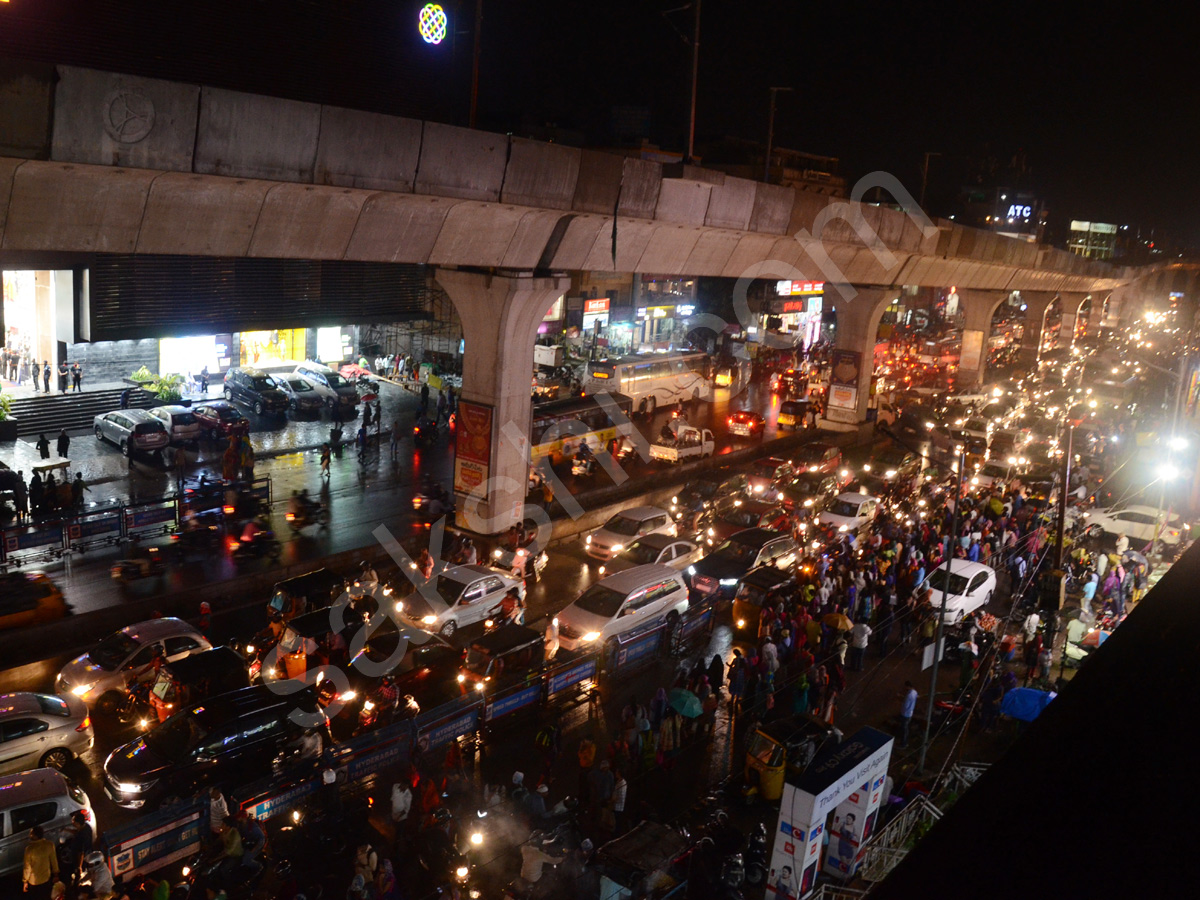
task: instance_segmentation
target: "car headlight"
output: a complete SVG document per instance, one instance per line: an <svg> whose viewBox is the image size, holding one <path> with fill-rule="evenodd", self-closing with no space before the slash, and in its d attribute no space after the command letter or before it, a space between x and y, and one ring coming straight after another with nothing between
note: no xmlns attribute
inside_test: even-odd
<svg viewBox="0 0 1200 900"><path fill-rule="evenodd" d="M395 606L395 611L398 613L402 613L404 610L404 605L403 601L396 601Z"/></svg>
<svg viewBox="0 0 1200 900"><path fill-rule="evenodd" d="M727 587L731 586L736 585L738 579L734 578L727 579L719 579L719 585L723 587Z"/></svg>
<svg viewBox="0 0 1200 900"><path fill-rule="evenodd" d="M144 783L136 783L116 782L117 789L123 793L143 793L150 789L157 781L152 781Z"/></svg>
<svg viewBox="0 0 1200 900"><path fill-rule="evenodd" d="M687 574L693 576L695 575L695 567L690 565L687 569Z"/></svg>
<svg viewBox="0 0 1200 900"><path fill-rule="evenodd" d="M618 553L624 549L622 544L613 544L610 550L614 553Z"/></svg>
<svg viewBox="0 0 1200 900"><path fill-rule="evenodd" d="M588 632L583 635L582 641L588 643L596 641L601 637L600 632L592 631L593 632Z"/></svg>
<svg viewBox="0 0 1200 900"><path fill-rule="evenodd" d="M95 682L91 683L75 685L71 690L71 693L78 697L85 697L95 686Z"/></svg>
<svg viewBox="0 0 1200 900"><path fill-rule="evenodd" d="M760 484L756 484L754 487L754 492L761 493L764 489L764 485Z"/></svg>
<svg viewBox="0 0 1200 900"><path fill-rule="evenodd" d="M499 548L494 549L492 554L493 558L498 559L502 556L502 550Z"/></svg>
<svg viewBox="0 0 1200 900"><path fill-rule="evenodd" d="M466 678L465 674L460 672L456 677L459 684L465 683Z"/></svg>
<svg viewBox="0 0 1200 900"><path fill-rule="evenodd" d="M815 465L813 465L809 467L809 471L814 473L818 471L819 467Z"/></svg>
<svg viewBox="0 0 1200 900"><path fill-rule="evenodd" d="M678 503L678 497L674 495L671 499L671 503L674 505Z"/></svg>
<svg viewBox="0 0 1200 900"><path fill-rule="evenodd" d="M422 623L427 625L431 625L436 624L438 618L434 615L428 615L422 618Z"/></svg>
<svg viewBox="0 0 1200 900"><path fill-rule="evenodd" d="M898 472L894 469L890 469L885 472L885 477L889 479L894 478Z"/></svg>
<svg viewBox="0 0 1200 900"><path fill-rule="evenodd" d="M746 623L744 619L737 619L736 627L740 629L745 627Z"/></svg>
<svg viewBox="0 0 1200 900"><path fill-rule="evenodd" d="M585 539L585 543L589 545L592 543L592 539L591 535L588 535Z"/></svg>
<svg viewBox="0 0 1200 900"><path fill-rule="evenodd" d="M808 508L812 507L813 503L812 499L806 499L803 503L804 507Z"/></svg>

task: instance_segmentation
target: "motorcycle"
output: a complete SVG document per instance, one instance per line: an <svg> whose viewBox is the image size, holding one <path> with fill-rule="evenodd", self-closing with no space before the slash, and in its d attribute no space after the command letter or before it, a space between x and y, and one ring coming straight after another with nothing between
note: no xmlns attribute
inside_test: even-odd
<svg viewBox="0 0 1200 900"><path fill-rule="evenodd" d="M384 727L397 721L415 718L420 713L420 705L412 695L398 695L390 702L381 700L377 694L373 693L365 699L359 712L358 731L360 733L371 730L376 727Z"/></svg>
<svg viewBox="0 0 1200 900"><path fill-rule="evenodd" d="M459 848L456 841L445 828L452 816L445 807L439 807L435 812L434 823L425 827L420 833L417 840L417 862L430 879L432 885L439 887L451 883L461 889L469 882L473 868L467 856Z"/></svg>
<svg viewBox="0 0 1200 900"><path fill-rule="evenodd" d="M422 419L415 424L413 429L414 437L414 444L419 447L422 446L431 446L437 441L438 435L438 428L435 423L427 419Z"/></svg>
<svg viewBox="0 0 1200 900"><path fill-rule="evenodd" d="M171 535L171 546L178 561L182 562L190 555L207 556L221 544L221 530L216 524L205 524L184 529Z"/></svg>
<svg viewBox="0 0 1200 900"><path fill-rule="evenodd" d="M131 683L127 688L125 695L117 707L116 714L118 721L124 725L136 724L143 730L149 727L151 723L158 721L149 700L151 681Z"/></svg>
<svg viewBox="0 0 1200 900"><path fill-rule="evenodd" d="M282 546L272 530L265 528L253 533L249 540L234 537L230 539L231 555L235 562L248 558L267 558L273 562L278 559L282 551Z"/></svg>
<svg viewBox="0 0 1200 900"><path fill-rule="evenodd" d="M525 579L529 578L536 582L548 563L548 554L544 551L539 551L535 539L525 545L514 549L499 547L493 550L492 556L496 567L509 569L515 577Z"/></svg>
<svg viewBox="0 0 1200 900"><path fill-rule="evenodd" d="M745 855L745 881L752 885L758 885L763 883L767 875L767 840L765 827L760 821L751 833Z"/></svg>
<svg viewBox="0 0 1200 900"><path fill-rule="evenodd" d="M312 524L317 524L320 530L328 527L330 516L328 509L320 501L309 501L298 507L298 511L294 512L289 510L285 516L287 522L293 533L298 533L304 528Z"/></svg>
<svg viewBox="0 0 1200 900"><path fill-rule="evenodd" d="M132 557L113 564L110 569L110 573L112 580L123 586L146 578L159 577L165 573L167 565L158 548L152 547L146 549L146 557Z"/></svg>

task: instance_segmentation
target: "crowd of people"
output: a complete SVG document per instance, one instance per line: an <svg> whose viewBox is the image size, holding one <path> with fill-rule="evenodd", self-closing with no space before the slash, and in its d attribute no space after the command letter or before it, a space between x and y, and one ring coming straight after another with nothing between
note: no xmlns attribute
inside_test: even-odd
<svg viewBox="0 0 1200 900"><path fill-rule="evenodd" d="M0 370L5 378L15 386L20 387L28 383L35 392L52 393L52 379L57 378L56 387L60 394L82 391L83 368L79 362L60 361L55 372L49 360L43 360L40 367L36 359L28 349L22 350L14 347L6 346L0 350Z"/></svg>

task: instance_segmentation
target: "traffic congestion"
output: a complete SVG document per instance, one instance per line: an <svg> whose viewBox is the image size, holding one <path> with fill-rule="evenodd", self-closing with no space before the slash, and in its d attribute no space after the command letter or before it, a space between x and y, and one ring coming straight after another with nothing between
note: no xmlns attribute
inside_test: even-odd
<svg viewBox="0 0 1200 900"><path fill-rule="evenodd" d="M350 897L609 897L614 889L636 892L649 871L700 896L733 896L779 883L771 836L783 787L864 718L858 704L873 689L869 724L893 736L896 756L946 752L955 733L994 734L1000 720L1055 695L1192 538L1167 470L1148 478L1135 447L1160 446L1180 470L1196 455L1185 434L1138 397L1104 394L1089 376L1124 355L1115 341L967 391L953 391L953 364L936 367L891 345L876 391L874 435L865 443L815 426L829 389L827 353L762 361L747 378L768 396L775 438L762 441L764 415L748 410L728 414L729 434L750 442L731 465L716 458L703 398L678 399L660 413L642 397L616 393L614 404L647 426L649 478L631 499L612 502L594 524L550 541L533 516L495 539L463 531L444 519L450 492L432 482L413 502L419 541L341 568L313 565L216 614L206 601L190 616L153 615L92 639L84 651L7 670L0 705L0 878L15 893L36 831L71 896ZM531 443L544 477L572 486L604 479L598 457L627 450L612 418L591 415L584 397L553 400ZM63 595L46 575L16 569L5 574L5 626L28 627ZM224 530L197 504L175 538L200 558L225 552ZM223 519L255 521L263 500L223 484L208 507ZM157 548L137 549L111 568L114 587L155 573ZM875 828L901 809L918 779L891 776ZM328 516L299 493L287 501L286 521L297 531ZM945 667L935 690L914 687L922 657ZM548 427L573 412L585 423L565 439ZM620 381L621 365L589 367ZM261 572L269 575L276 555L264 548ZM177 849L142 838L169 833ZM237 548L256 541L239 525Z"/></svg>

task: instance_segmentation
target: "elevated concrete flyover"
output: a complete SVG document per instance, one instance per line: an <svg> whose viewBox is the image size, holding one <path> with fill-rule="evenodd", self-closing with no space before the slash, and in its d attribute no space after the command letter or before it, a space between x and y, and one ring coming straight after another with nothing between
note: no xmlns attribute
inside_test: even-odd
<svg viewBox="0 0 1200 900"><path fill-rule="evenodd" d="M32 92L52 102L6 103L0 110L0 130L25 136L0 159L0 259L33 252L151 254L351 260L426 264L454 274L437 276L458 308L472 350L483 362L466 366L463 397L493 406L507 421L529 423L529 397L501 372L527 366L537 322L563 289L563 272L597 270L685 276L764 277L822 281L837 286L839 313L854 299L906 285L1000 292L1088 293L1111 290L1132 279L1129 272L1053 250L905 212L737 178L718 172L347 109L60 65L52 85L29 78L1 86L11 93ZM502 529L514 515L508 496L479 506L480 515ZM523 485L519 464L500 452L494 439L492 471ZM852 333L869 361L875 304L870 308Z"/></svg>

